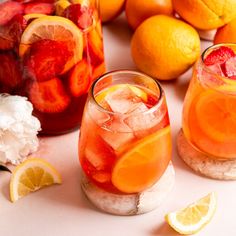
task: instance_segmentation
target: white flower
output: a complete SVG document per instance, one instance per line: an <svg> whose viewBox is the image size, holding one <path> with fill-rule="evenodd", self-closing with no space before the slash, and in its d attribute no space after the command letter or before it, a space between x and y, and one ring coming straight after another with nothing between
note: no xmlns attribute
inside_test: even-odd
<svg viewBox="0 0 236 236"><path fill-rule="evenodd" d="M37 136L39 130L41 129L39 120L36 117L32 116L33 107L26 97L16 96L12 96L4 94L0 94L0 163L8 163L17 164L26 158L30 153L34 152L38 149L39 143Z"/></svg>

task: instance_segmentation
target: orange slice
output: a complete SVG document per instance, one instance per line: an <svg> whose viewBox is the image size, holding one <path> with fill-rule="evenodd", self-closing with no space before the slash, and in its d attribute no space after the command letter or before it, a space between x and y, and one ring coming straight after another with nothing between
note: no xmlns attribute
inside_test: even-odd
<svg viewBox="0 0 236 236"><path fill-rule="evenodd" d="M166 126L168 127L162 129L151 135L139 141L136 145L127 152L121 156L114 166L112 173L112 182L115 187L121 191L125 193L136 193L144 190L153 185L162 175L166 169L168 165L171 158L172 148L171 139L170 126Z"/></svg>
<svg viewBox="0 0 236 236"><path fill-rule="evenodd" d="M199 97L199 99L196 105L196 110L197 118L200 128L212 139L216 141L223 142L229 142L236 141L236 98L232 96L223 94L218 92L208 90L208 91L202 93Z"/></svg>
<svg viewBox="0 0 236 236"><path fill-rule="evenodd" d="M37 13L29 13L31 14L27 14L23 16L26 21L27 21L41 17L47 16L45 14Z"/></svg>
<svg viewBox="0 0 236 236"><path fill-rule="evenodd" d="M45 17L40 17L32 21L26 28L22 35L20 44L19 53L21 57L25 54L30 45L31 44L39 40L46 39L61 41L65 41L69 43L70 47L73 51L73 55L70 60L68 60L64 68L63 73L67 71L75 65L78 61L82 59L83 47L83 41L82 32L73 22L68 19L58 16L43 16Z"/></svg>

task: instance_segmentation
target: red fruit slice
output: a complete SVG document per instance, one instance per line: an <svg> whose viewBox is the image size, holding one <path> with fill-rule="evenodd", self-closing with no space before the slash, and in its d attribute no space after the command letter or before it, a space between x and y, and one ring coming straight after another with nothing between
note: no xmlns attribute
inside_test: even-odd
<svg viewBox="0 0 236 236"><path fill-rule="evenodd" d="M66 109L70 102L70 98L66 93L63 87L63 85L61 81L57 78L53 78L53 79L47 81L41 82L34 82L31 87L30 89L29 96L30 101L33 103L34 108L42 112L49 113L56 113L64 111Z"/></svg>
<svg viewBox="0 0 236 236"><path fill-rule="evenodd" d="M14 16L18 14L22 14L24 9L21 3L10 1L5 1L7 2L0 3L0 25L3 25L9 22Z"/></svg>
<svg viewBox="0 0 236 236"><path fill-rule="evenodd" d="M54 12L55 8L53 4L47 3L39 3L35 2L37 3L29 3L25 4L25 8L24 10L25 14L37 13L42 14L50 15Z"/></svg>
<svg viewBox="0 0 236 236"><path fill-rule="evenodd" d="M236 75L236 56L229 58L222 66L223 71L226 77L227 76L229 78L234 79L234 78Z"/></svg>
<svg viewBox="0 0 236 236"><path fill-rule="evenodd" d="M66 8L63 14L63 16L71 20L72 21L82 29L84 30L85 29L93 25L93 14L92 9L87 7L88 6L81 6L81 4L72 4Z"/></svg>
<svg viewBox="0 0 236 236"><path fill-rule="evenodd" d="M57 76L62 72L67 61L72 55L72 52L68 48L66 42L61 42L47 39L43 39L33 43L29 50L28 55L25 57L24 64L27 68L30 76L34 78L39 81L45 81Z"/></svg>
<svg viewBox="0 0 236 236"><path fill-rule="evenodd" d="M4 53L0 53L0 84L4 85L8 87L13 88L17 86L21 81L22 79L20 67L20 63L17 60L16 56L11 52L8 52Z"/></svg>
<svg viewBox="0 0 236 236"><path fill-rule="evenodd" d="M230 58L235 56L235 55L234 51L230 48L229 47L221 46L221 47L217 49L212 51L204 60L204 64L208 66L216 64L222 64L227 60Z"/></svg>
<svg viewBox="0 0 236 236"><path fill-rule="evenodd" d="M18 45L16 44L19 44L21 36L23 32L27 25L27 22L22 15L18 14L19 15L16 15L5 25L1 27L0 28L0 50L7 50L12 49L15 45L18 49Z"/></svg>
<svg viewBox="0 0 236 236"><path fill-rule="evenodd" d="M90 68L86 60L84 59L77 63L77 64L73 69L70 76L69 83L70 90L73 95L77 97L83 94L87 93L88 90L91 82Z"/></svg>

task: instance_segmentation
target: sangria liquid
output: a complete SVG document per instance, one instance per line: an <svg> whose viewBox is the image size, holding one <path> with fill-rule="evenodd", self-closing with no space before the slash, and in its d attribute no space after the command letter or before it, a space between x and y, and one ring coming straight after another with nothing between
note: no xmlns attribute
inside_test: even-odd
<svg viewBox="0 0 236 236"><path fill-rule="evenodd" d="M225 45L217 45L209 48L203 53L202 57L196 65L193 72L193 76L184 101L183 118L183 129L185 136L191 145L199 151L214 159L232 159L236 158L236 76L236 45L227 44Z"/></svg>
<svg viewBox="0 0 236 236"><path fill-rule="evenodd" d="M35 1L25 1L7 1L0 3L0 87L0 93L6 93L28 97L34 108L33 114L38 117L41 123L43 134L58 134L70 131L80 126L84 105L86 101L88 90L92 81L105 72L102 33L98 10L97 1L93 0L85 0L78 3L72 3L73 1L62 0L58 1L49 0Z"/></svg>
<svg viewBox="0 0 236 236"><path fill-rule="evenodd" d="M164 173L170 161L172 152L171 141L170 127L167 107L164 94L160 87L148 77L145 83L149 81L150 88L146 87L141 83L131 84L134 74L139 80L145 82L138 72L120 72L115 72L110 76L106 76L97 81L92 88L86 104L80 132L79 153L80 162L83 170L86 175L93 183L106 191L120 194L137 193L142 191L152 186ZM120 80L123 74L131 79Z"/></svg>

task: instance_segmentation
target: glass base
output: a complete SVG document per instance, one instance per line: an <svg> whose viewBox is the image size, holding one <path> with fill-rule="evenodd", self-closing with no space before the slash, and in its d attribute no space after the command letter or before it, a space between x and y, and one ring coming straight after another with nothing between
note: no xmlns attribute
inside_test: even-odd
<svg viewBox="0 0 236 236"><path fill-rule="evenodd" d="M236 180L236 159L232 160L228 160L226 159L222 160L214 159L203 153L194 148L187 140L183 133L182 128L179 132L177 140L177 147L178 153L182 160L192 169L196 172L204 176L215 179L224 180Z"/></svg>
<svg viewBox="0 0 236 236"><path fill-rule="evenodd" d="M90 201L99 209L105 212L116 215L136 215L146 213L151 211L158 207L166 198L171 191L174 185L175 179L175 171L171 162L162 177L150 188L142 192L136 194L132 194L122 195L106 192L106 191L96 186L83 174L82 179L81 186L85 194Z"/></svg>

